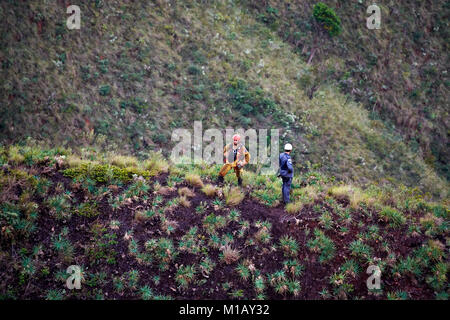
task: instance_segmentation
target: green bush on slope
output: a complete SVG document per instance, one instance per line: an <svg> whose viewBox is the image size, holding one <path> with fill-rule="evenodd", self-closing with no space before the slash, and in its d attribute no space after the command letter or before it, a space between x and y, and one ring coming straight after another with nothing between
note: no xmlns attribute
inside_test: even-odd
<svg viewBox="0 0 450 320"><path fill-rule="evenodd" d="M316 20L327 30L330 36L334 36L338 35L341 31L341 23L340 18L336 15L335 11L322 2L315 4L313 10L313 15Z"/></svg>

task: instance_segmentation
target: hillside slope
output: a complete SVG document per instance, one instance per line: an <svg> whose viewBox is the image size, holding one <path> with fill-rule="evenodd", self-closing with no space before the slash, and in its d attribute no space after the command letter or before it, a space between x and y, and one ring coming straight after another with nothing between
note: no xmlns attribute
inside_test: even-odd
<svg viewBox="0 0 450 320"><path fill-rule="evenodd" d="M7 1L0 3L0 9L4 18L1 25L2 95L0 119L1 140L6 143L22 141L29 136L54 146L77 147L96 144L107 150L121 150L126 153L140 155L152 149L162 148L165 154L171 151L171 130L182 127L192 128L194 120L202 120L204 127L282 128L283 142L296 141L294 159L300 170L318 169L341 180L367 185L374 183L415 186L438 197L447 197L448 182L436 174L433 165L424 161L422 155L405 143L403 137L382 121L373 118L363 106L341 93L336 82L321 83L320 87L312 96L305 78L315 79L315 72L295 49L241 2L213 3L200 1L170 2L163 1L128 3L117 1L89 1L80 5L82 13L82 29L70 31L65 27L67 1L60 0L54 7L38 1L16 2ZM330 57L329 64L342 63Z"/></svg>
<svg viewBox="0 0 450 320"><path fill-rule="evenodd" d="M214 181L218 168L214 166L173 166L159 154L150 154L146 160L89 151L80 158L63 149L48 149L13 147L1 151L0 156L5 163L0 172L0 299L240 299L448 299L448 280L449 212L448 203L430 203L415 189L392 190L375 188L364 190L348 185L336 185L316 171L294 178L292 194L293 204L283 208L279 203L281 181L273 177L244 172L244 188L238 188L234 177L228 174L224 185L216 186ZM70 290L64 285L68 276L66 270L71 264L81 267L81 290ZM368 290L366 270L370 264L381 269L381 289Z"/></svg>
<svg viewBox="0 0 450 320"><path fill-rule="evenodd" d="M312 73L303 79L306 90L314 90L331 81L336 83L342 91L352 96L356 101L360 101L370 113L372 119L384 119L387 126L401 132L406 142L432 166L449 179L448 160L450 156L448 145L449 119L449 76L448 72L449 60L449 22L450 6L448 1L403 1L381 0L376 2L363 0L351 1L325 0L324 2L334 9L341 22L341 33L333 38L313 19L312 14L315 1L250 1L243 1L259 19L280 35L303 59L311 64ZM380 8L381 25L379 30L371 30L366 27L367 7L375 3Z"/></svg>

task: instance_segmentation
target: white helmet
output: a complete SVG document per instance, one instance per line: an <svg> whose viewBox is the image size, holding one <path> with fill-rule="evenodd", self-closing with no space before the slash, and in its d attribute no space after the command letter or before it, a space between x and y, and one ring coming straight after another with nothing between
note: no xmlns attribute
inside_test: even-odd
<svg viewBox="0 0 450 320"><path fill-rule="evenodd" d="M292 145L288 143L286 145L285 143L284 150L287 151L291 151L292 149Z"/></svg>

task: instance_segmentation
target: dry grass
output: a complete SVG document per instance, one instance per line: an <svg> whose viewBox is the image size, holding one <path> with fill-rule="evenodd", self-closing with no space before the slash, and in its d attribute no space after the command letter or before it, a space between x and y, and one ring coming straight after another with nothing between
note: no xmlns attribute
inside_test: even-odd
<svg viewBox="0 0 450 320"><path fill-rule="evenodd" d="M112 157L111 155L109 162L113 165L117 166L121 168L132 167L137 167L138 165L138 161L135 157L129 156L117 155L113 155Z"/></svg>
<svg viewBox="0 0 450 320"><path fill-rule="evenodd" d="M226 264L230 264L235 262L240 258L240 254L238 250L234 249L229 245L225 245L227 246L222 247L222 259Z"/></svg>
<svg viewBox="0 0 450 320"><path fill-rule="evenodd" d="M296 190L294 190L293 195L299 194L299 195L303 196L302 200L305 204L305 202L309 203L313 203L319 199L319 196L318 191L314 186L308 185L308 186L298 189L298 191Z"/></svg>
<svg viewBox="0 0 450 320"><path fill-rule="evenodd" d="M161 229L168 235L169 235L175 232L175 231L178 227L178 222L174 220L164 219L161 222Z"/></svg>
<svg viewBox="0 0 450 320"><path fill-rule="evenodd" d="M84 160L77 156L73 155L68 155L65 161L66 163L70 168L77 167L81 166L83 163L92 163L97 164L100 162L94 161L94 162L86 160Z"/></svg>
<svg viewBox="0 0 450 320"><path fill-rule="evenodd" d="M188 173L187 175L186 173L185 179L188 184L192 186L202 188L204 185L199 175L197 174Z"/></svg>
<svg viewBox="0 0 450 320"><path fill-rule="evenodd" d="M178 189L178 194L182 197L194 197L195 195L195 193L190 189L186 187L185 187Z"/></svg>
<svg viewBox="0 0 450 320"><path fill-rule="evenodd" d="M205 184L201 190L203 193L209 197L213 197L216 196L217 192L217 188L214 185L210 184Z"/></svg>
<svg viewBox="0 0 450 320"><path fill-rule="evenodd" d="M358 188L348 185L342 186L335 186L328 189L328 194L339 200L345 200L349 202L352 209L358 209L361 203L365 203L368 205L373 205L376 200L368 195Z"/></svg>
<svg viewBox="0 0 450 320"><path fill-rule="evenodd" d="M169 187L164 187L162 186L158 188L155 192L157 194L162 195L166 195L170 194L171 190Z"/></svg>
<svg viewBox="0 0 450 320"><path fill-rule="evenodd" d="M286 212L290 213L291 214L295 214L299 213L302 209L304 205L301 201L298 200L298 201L291 202L287 204L285 208Z"/></svg>
<svg viewBox="0 0 450 320"><path fill-rule="evenodd" d="M169 171L169 164L168 162L159 151L151 154L149 158L143 162L143 167L144 169L149 171L151 176L155 176L163 172L165 173Z"/></svg>
<svg viewBox="0 0 450 320"><path fill-rule="evenodd" d="M147 218L145 214L145 211L141 210L139 210L135 212L134 219L138 222L142 222L146 220Z"/></svg>
<svg viewBox="0 0 450 320"><path fill-rule="evenodd" d="M245 194L243 193L239 187L231 187L231 188L224 190L225 200L227 205L231 206L235 206L241 203L244 198L245 198Z"/></svg>
<svg viewBox="0 0 450 320"><path fill-rule="evenodd" d="M185 197L187 196L180 196L178 201L181 206L182 204L182 206L187 208L191 206L191 202Z"/></svg>

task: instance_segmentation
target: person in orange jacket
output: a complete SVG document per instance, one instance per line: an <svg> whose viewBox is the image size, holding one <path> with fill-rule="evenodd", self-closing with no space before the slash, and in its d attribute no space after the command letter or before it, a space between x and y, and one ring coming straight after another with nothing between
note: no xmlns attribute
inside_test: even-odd
<svg viewBox="0 0 450 320"><path fill-rule="evenodd" d="M219 173L218 180L222 184L224 180L224 176L228 173L229 170L233 168L237 177L238 181L238 185L241 186L242 182L241 174L244 166L249 163L250 159L250 155L243 144L240 143L241 138L237 133L233 137L233 143L229 144L224 147L224 164Z"/></svg>

